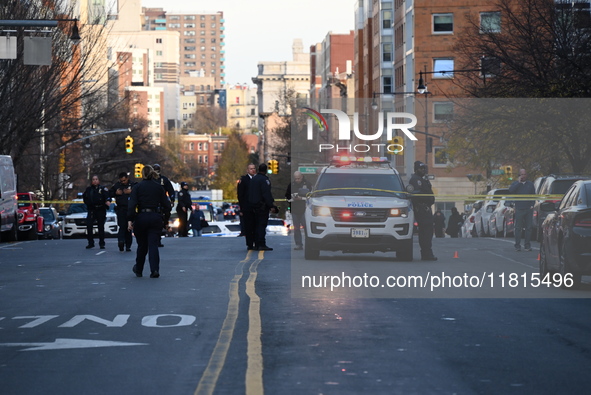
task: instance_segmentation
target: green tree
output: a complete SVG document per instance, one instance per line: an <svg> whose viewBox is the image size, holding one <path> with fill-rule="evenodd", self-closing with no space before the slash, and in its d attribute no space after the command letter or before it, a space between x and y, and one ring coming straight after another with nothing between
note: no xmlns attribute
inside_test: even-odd
<svg viewBox="0 0 591 395"><path fill-rule="evenodd" d="M225 200L237 201L237 181L241 175L245 174L249 159L248 149L246 144L237 132L233 132L229 136L219 161L212 187L215 189L219 189L223 190L223 195Z"/></svg>

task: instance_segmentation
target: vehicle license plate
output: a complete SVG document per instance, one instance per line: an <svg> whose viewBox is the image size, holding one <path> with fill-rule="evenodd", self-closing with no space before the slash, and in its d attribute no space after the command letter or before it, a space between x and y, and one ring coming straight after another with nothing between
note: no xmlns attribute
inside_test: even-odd
<svg viewBox="0 0 591 395"><path fill-rule="evenodd" d="M370 229L366 229L352 228L351 231L351 237L354 238L369 238L370 234Z"/></svg>

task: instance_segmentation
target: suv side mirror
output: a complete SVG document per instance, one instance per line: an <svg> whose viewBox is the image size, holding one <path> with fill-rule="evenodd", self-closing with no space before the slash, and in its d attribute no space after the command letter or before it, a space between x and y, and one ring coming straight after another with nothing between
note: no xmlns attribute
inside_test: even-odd
<svg viewBox="0 0 591 395"><path fill-rule="evenodd" d="M540 210L548 212L555 211L557 208L554 202L542 202L540 206Z"/></svg>

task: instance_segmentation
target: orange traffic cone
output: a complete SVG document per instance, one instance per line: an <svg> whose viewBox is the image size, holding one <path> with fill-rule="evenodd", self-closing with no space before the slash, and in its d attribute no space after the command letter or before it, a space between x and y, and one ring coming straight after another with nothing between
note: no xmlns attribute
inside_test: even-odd
<svg viewBox="0 0 591 395"><path fill-rule="evenodd" d="M458 253L458 251L455 251L453 258L459 258Z"/></svg>

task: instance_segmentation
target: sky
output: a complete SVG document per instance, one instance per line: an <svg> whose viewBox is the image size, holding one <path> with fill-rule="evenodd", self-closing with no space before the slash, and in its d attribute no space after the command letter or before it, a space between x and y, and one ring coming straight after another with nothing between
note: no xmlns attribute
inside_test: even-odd
<svg viewBox="0 0 591 395"><path fill-rule="evenodd" d="M221 11L224 13L226 38L226 82L230 84L244 84L253 85L252 80L257 74L257 63L261 61L285 61L292 60L292 46L294 37L303 39L304 52L308 52L311 45L321 42L330 30L334 33L347 33L354 28L354 7L357 0L149 0L142 0L142 7L162 8L168 13L204 13Z"/></svg>

